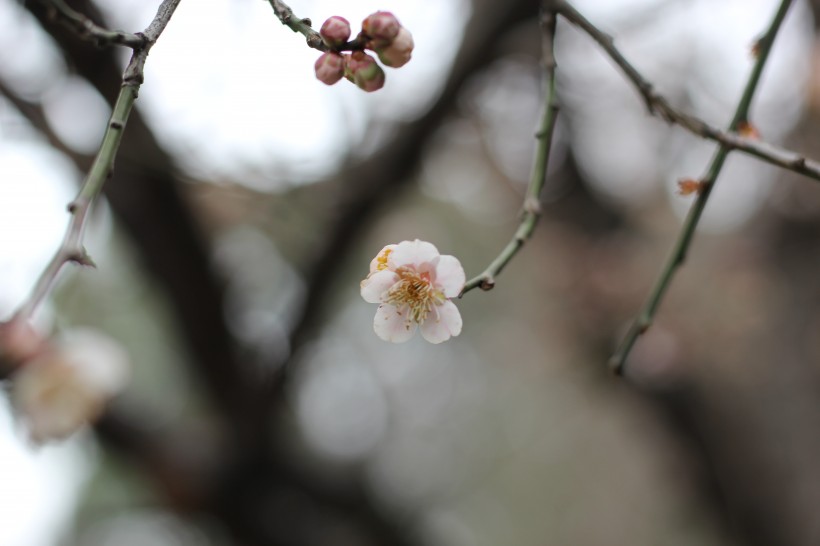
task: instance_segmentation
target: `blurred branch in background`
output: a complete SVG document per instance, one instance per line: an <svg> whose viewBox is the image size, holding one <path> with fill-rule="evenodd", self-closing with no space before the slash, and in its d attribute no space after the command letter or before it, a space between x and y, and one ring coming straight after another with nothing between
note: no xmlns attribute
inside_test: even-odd
<svg viewBox="0 0 820 546"><path fill-rule="evenodd" d="M58 18L61 23L72 29L81 37L91 41L100 47L115 44L128 46L133 49L141 49L148 45L147 39L143 33L133 34L120 31L113 31L102 27L96 24L90 19L81 13L73 9L62 0L39 0L47 9L52 10L53 17Z"/></svg>

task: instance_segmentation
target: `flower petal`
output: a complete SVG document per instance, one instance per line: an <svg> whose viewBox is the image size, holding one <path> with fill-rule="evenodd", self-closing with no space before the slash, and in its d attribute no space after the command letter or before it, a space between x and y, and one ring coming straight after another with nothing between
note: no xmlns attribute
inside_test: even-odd
<svg viewBox="0 0 820 546"><path fill-rule="evenodd" d="M458 259L450 255L442 255L439 260L436 269L435 283L436 287L443 291L445 296L449 298L458 296L465 284L466 280L465 272Z"/></svg>
<svg viewBox="0 0 820 546"><path fill-rule="evenodd" d="M439 306L435 306L431 313L421 325L421 334L428 342L436 344L447 340L451 337L459 335L462 329L462 319L459 311L455 304L448 300Z"/></svg>
<svg viewBox="0 0 820 546"><path fill-rule="evenodd" d="M379 270L383 270L387 268L387 258L397 245L395 244L389 244L384 247L376 256L370 263L370 275ZM380 268L380 264L382 267Z"/></svg>
<svg viewBox="0 0 820 546"><path fill-rule="evenodd" d="M410 319L410 313L408 307L397 308L393 305L383 304L379 306L374 319L374 332L383 340L395 343L399 343L406 342L414 335L418 325Z"/></svg>
<svg viewBox="0 0 820 546"><path fill-rule="evenodd" d="M397 274L388 270L382 270L375 273L362 280L360 284L361 296L369 303L382 303L381 296L395 284L399 279Z"/></svg>
<svg viewBox="0 0 820 546"><path fill-rule="evenodd" d="M431 243L416 239L413 241L404 241L398 244L388 257L388 268L394 270L399 267L406 266L412 266L417 269L423 264L434 261L439 255L438 249Z"/></svg>

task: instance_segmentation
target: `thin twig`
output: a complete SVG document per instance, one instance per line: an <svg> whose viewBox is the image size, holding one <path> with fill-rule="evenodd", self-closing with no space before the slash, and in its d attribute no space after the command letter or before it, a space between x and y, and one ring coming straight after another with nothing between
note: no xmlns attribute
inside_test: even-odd
<svg viewBox="0 0 820 546"><path fill-rule="evenodd" d="M106 29L96 24L86 16L70 7L62 0L41 0L53 10L53 14L67 27L71 29L81 38L92 41L100 47L114 44L127 46L133 49L140 49L146 46L146 39L144 35Z"/></svg>
<svg viewBox="0 0 820 546"><path fill-rule="evenodd" d="M281 22L295 32L300 33L305 36L308 46L321 51L326 51L329 49L322 39L320 34L311 27L312 23L310 19L296 17L289 6L280 0L269 0L275 14Z"/></svg>
<svg viewBox="0 0 820 546"><path fill-rule="evenodd" d="M546 91L544 109L540 127L536 133L537 145L533 167L523 206L522 218L514 235L507 245L482 273L467 281L459 297L473 289L480 288L485 291L494 288L496 277L520 250L533 233L541 212L540 195L545 183L553 133L559 108L556 92L556 65L554 53L554 42L556 22L556 15L554 11L544 11L542 22L544 39L543 55L546 83Z"/></svg>
<svg viewBox="0 0 820 546"><path fill-rule="evenodd" d="M816 180L820 180L820 163L809 159L798 153L752 139L743 137L731 131L725 131L710 125L698 117L682 112L672 107L668 100L656 91L654 87L621 53L615 46L613 38L599 29L566 1L558 0L557 10L564 18L581 29L597 42L634 85L643 98L649 112L660 117L669 123L677 124L692 133L706 139L712 140L730 149L741 151L773 165L801 174Z"/></svg>
<svg viewBox="0 0 820 546"><path fill-rule="evenodd" d="M38 279L31 294L16 313L17 318L29 319L50 292L62 267L69 261L89 266L95 265L82 245L83 232L90 208L101 192L106 180L112 175L114 162L122 137L123 132L144 78L143 72L144 64L150 50L161 34L181 0L164 0L160 6L154 19L142 34L145 40L142 48L135 49L131 59L124 72L122 84L99 150L84 182L76 198L69 204L68 209L72 216L61 245Z"/></svg>
<svg viewBox="0 0 820 546"><path fill-rule="evenodd" d="M648 300L610 360L610 365L615 373L622 375L626 360L637 338L648 329L676 271L684 262L700 218L726 159L732 148L721 143L715 154L706 174L702 179L701 189L686 218L672 252L649 296ZM747 122L749 109L777 33L791 4L791 0L782 0L768 31L759 39L757 59L728 129L729 133L736 131L741 123Z"/></svg>

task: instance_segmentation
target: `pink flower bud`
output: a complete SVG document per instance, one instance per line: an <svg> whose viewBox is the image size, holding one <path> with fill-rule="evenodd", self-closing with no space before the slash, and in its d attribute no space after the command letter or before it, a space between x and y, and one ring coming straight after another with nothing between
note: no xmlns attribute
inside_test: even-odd
<svg viewBox="0 0 820 546"><path fill-rule="evenodd" d="M378 11L368 16L362 23L362 30L371 40L374 47L377 48L385 47L391 44L398 34L401 27L401 25L397 19L392 13L384 11Z"/></svg>
<svg viewBox="0 0 820 546"><path fill-rule="evenodd" d="M320 30L320 34L326 44L330 47L335 48L340 46L347 42L351 34L351 28L349 23L345 18L338 16L332 16L324 22Z"/></svg>
<svg viewBox="0 0 820 546"><path fill-rule="evenodd" d="M367 92L373 92L383 87L385 80L385 74L374 58L362 51L356 51L346 57L347 66L345 76L363 90Z"/></svg>
<svg viewBox="0 0 820 546"><path fill-rule="evenodd" d="M344 76L345 66L344 58L339 53L333 52L324 52L317 60L315 64L315 71L317 79L328 85L332 85L336 83Z"/></svg>
<svg viewBox="0 0 820 546"><path fill-rule="evenodd" d="M402 27L393 42L388 46L377 50L378 57L384 65L394 68L398 68L406 64L411 59L414 43L411 33Z"/></svg>

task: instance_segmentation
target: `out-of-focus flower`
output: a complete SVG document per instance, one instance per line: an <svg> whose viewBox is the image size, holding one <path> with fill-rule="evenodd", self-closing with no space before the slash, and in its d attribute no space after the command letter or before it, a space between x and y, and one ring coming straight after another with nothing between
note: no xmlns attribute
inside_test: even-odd
<svg viewBox="0 0 820 546"><path fill-rule="evenodd" d="M7 322L0 322L0 375L10 372L25 361L32 358L45 349L46 341L26 320L13 319Z"/></svg>
<svg viewBox="0 0 820 546"><path fill-rule="evenodd" d="M369 276L361 282L361 295L368 303L380 303L374 319L374 330L381 339L396 343L404 342L410 339L419 326L424 339L432 343L439 343L460 334L462 327L462 319L457 308L450 298L458 296L465 284L465 273L458 259L449 255L441 255L433 244L415 239L385 246L371 262Z"/></svg>
<svg viewBox="0 0 820 546"><path fill-rule="evenodd" d="M390 45L399 33L401 26L398 20L391 12L383 11L377 11L363 20L362 27L363 32L370 40L375 48L378 48Z"/></svg>
<svg viewBox="0 0 820 546"><path fill-rule="evenodd" d="M85 329L78 329L72 331L22 366L14 377L12 387L12 401L32 440L36 443L65 438L100 415L107 401L117 394L125 385L129 375L127 355L118 343L96 331Z"/></svg>
<svg viewBox="0 0 820 546"><path fill-rule="evenodd" d="M315 64L315 71L317 79L328 85L332 85L341 80L345 72L345 60L341 54L334 52L324 52L317 60Z"/></svg>
<svg viewBox="0 0 820 546"><path fill-rule="evenodd" d="M351 32L351 28L349 23L345 18L338 16L332 16L324 22L320 30L320 34L325 42L328 46L336 48L344 44L350 38Z"/></svg>
<svg viewBox="0 0 820 546"><path fill-rule="evenodd" d="M351 54L345 56L346 65L345 76L354 83L361 89L367 92L372 92L382 88L385 81L385 76L384 72L373 57L361 51L355 51Z"/></svg>
<svg viewBox="0 0 820 546"><path fill-rule="evenodd" d="M390 45L376 50L379 58L384 65L394 68L398 68L405 65L411 59L414 43L411 33L402 27L397 35Z"/></svg>

